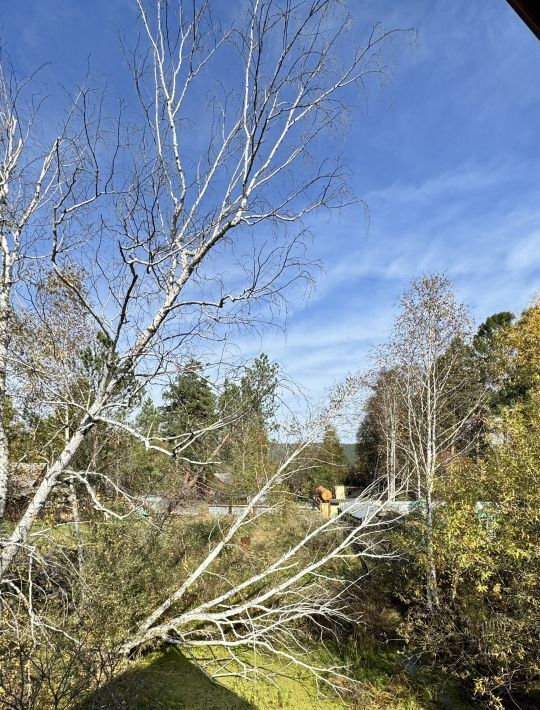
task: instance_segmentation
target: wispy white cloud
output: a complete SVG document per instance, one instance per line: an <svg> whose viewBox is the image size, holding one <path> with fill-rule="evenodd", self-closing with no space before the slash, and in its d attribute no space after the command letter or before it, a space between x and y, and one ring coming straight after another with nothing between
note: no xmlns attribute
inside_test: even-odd
<svg viewBox="0 0 540 710"><path fill-rule="evenodd" d="M536 40L505 2L483 3L414 0L350 3L359 28L370 27L381 18L387 27L417 27L421 33L418 48L411 50L398 40L388 56L395 80L381 92L370 91L368 112L352 108L351 133L336 136L327 151L343 150L351 167L353 191L365 199L369 208L369 224L362 209L346 210L336 219L317 214L309 222L314 238L307 255L322 262L325 271L316 274L317 287L309 300L301 288L291 290L288 326L285 336L274 331L235 339L239 351L247 355L266 350L317 400L333 382L348 371L367 364L370 346L384 337L391 323L395 298L412 276L428 271L444 271L455 281L460 297L468 303L479 321L498 309L520 311L540 282L540 146L537 133L540 122L540 96L538 89L540 58ZM128 0L94 0L90 15L84 5L64 0L21 0L0 10L10 48L26 71L52 58L54 79L66 83L81 78L89 53L96 74L106 76L113 94L126 88L126 75L120 63L115 31L130 33L134 28L135 4ZM211 263L234 280L240 275L230 259ZM200 125L191 137L194 146L201 137Z"/></svg>
<svg viewBox="0 0 540 710"><path fill-rule="evenodd" d="M290 374L318 399L330 384L351 370L369 365L369 349L388 334L393 316L393 303L411 276L429 271L445 271L455 282L460 297L470 306L477 321L498 310L521 311L537 286L540 273L540 194L533 189L523 191L521 165L507 165L504 170L473 170L468 166L456 166L455 171L417 185L390 186L372 197L376 205L368 236L355 243L349 236L357 223L355 214L349 224L345 215L340 222L324 222L321 227L323 238L318 242L316 224L314 250L320 249L326 270L319 278L316 293L310 301L296 304L286 334L264 336L257 345L285 365ZM413 220L400 231L402 218L394 212L398 202L403 212L415 215Z"/></svg>
<svg viewBox="0 0 540 710"><path fill-rule="evenodd" d="M536 272L536 276L540 270L540 228L532 230L534 231L527 235L518 237L515 242L510 248L506 262L509 270L522 274ZM540 209L539 212L539 218L536 223L540 225Z"/></svg>

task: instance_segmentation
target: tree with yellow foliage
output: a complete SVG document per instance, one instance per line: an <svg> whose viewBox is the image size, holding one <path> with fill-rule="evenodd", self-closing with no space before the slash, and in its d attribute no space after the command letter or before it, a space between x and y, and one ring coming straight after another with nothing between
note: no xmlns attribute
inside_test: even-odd
<svg viewBox="0 0 540 710"><path fill-rule="evenodd" d="M499 408L498 413L487 422L489 444L481 458L463 458L454 462L446 476L439 480L435 494L439 502L435 512L433 541L440 595L439 615L426 621L418 607L414 607L411 616L416 625L416 636L426 649L445 658L453 670L472 682L477 693L486 698L492 707L502 707L503 699L527 691L540 672L540 643L538 632L540 613L540 307L538 302L525 311L518 321L500 333L500 343L506 364L505 387L516 394L513 403Z"/></svg>

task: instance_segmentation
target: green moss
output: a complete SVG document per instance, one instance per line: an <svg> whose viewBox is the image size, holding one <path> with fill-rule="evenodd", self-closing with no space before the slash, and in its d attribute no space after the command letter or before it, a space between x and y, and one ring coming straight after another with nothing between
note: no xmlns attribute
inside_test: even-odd
<svg viewBox="0 0 540 710"><path fill-rule="evenodd" d="M312 680L298 675L296 679L279 677L274 684L259 681L253 682L239 678L226 679L222 684L214 682L192 663L179 651L171 648L161 653L152 654L133 664L130 669L106 685L83 704L79 710L126 708L137 710L178 710L186 708L193 710L281 710L289 708L296 710L311 710L315 707L325 710L336 710L344 705L337 699L327 699L318 695Z"/></svg>
<svg viewBox="0 0 540 710"><path fill-rule="evenodd" d="M347 701L320 695L311 676L296 671L294 677L276 676L273 683L245 680L241 678L229 678L220 683L213 682L178 650L172 648L160 653L152 654L132 664L126 672L104 687L83 705L80 710L127 708L134 710L219 710L336 710L346 708L368 710L465 710L476 706L466 699L459 687L442 675L421 670L411 672L406 670L403 660L396 650L382 648L374 644L366 644L356 655L352 670L360 683Z"/></svg>

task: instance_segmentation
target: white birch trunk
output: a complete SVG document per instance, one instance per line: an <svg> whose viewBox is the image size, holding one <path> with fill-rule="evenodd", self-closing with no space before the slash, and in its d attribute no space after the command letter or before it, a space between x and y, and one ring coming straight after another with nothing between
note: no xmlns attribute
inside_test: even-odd
<svg viewBox="0 0 540 710"><path fill-rule="evenodd" d="M82 543L82 536L79 509L78 501L74 481L70 479L68 494L72 513L77 549L77 553L79 573L82 571L83 562ZM64 430L65 440L65 446L69 445L70 437L69 414L67 407L66 409L65 416L66 418Z"/></svg>
<svg viewBox="0 0 540 710"><path fill-rule="evenodd" d="M4 519L9 471L9 456L7 432L5 427L6 391L6 368L8 332L8 326L7 309L5 306L5 299L0 299L0 522Z"/></svg>
<svg viewBox="0 0 540 710"><path fill-rule="evenodd" d="M33 524L43 509L51 494L57 485L60 477L74 456L92 425L92 420L91 416L85 416L54 463L50 466L38 487L33 498L18 523L9 540L5 543L0 555L0 580L4 577L20 548L24 547Z"/></svg>
<svg viewBox="0 0 540 710"><path fill-rule="evenodd" d="M2 282L0 286L0 524L4 518L7 494L9 471L9 452L5 418L6 414L6 405L7 363L9 339L10 321L9 315L10 309L9 294L11 278L11 256L4 247L3 254ZM2 240L4 246L6 241Z"/></svg>

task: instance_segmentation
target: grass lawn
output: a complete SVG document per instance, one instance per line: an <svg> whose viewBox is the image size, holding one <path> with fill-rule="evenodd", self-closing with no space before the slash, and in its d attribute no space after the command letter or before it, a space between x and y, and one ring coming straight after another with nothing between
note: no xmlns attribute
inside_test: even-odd
<svg viewBox="0 0 540 710"><path fill-rule="evenodd" d="M438 676L421 673L418 677L410 676L390 653L375 657L372 652L361 660L362 667L356 668L356 674L361 683L354 699L343 701L336 697L324 697L319 694L312 679L299 673L295 678L278 677L274 684L230 678L216 684L206 676L177 649L171 648L163 652L151 654L136 662L124 673L81 706L79 710L111 710L115 708L128 708L132 710L301 710L335 710L349 708L360 710L466 710L478 706L467 701L457 686Z"/></svg>
<svg viewBox="0 0 540 710"><path fill-rule="evenodd" d="M213 682L178 650L171 648L163 652L152 654L133 664L132 668L120 676L82 706L80 710L92 710L123 707L135 710L178 710L186 708L193 710L246 710L263 708L269 710L289 708L296 710L311 710L316 707L325 710L343 709L344 705L337 699L326 699L317 695L316 689L311 679L297 679L279 678L275 685L236 678L227 679L222 683Z"/></svg>

